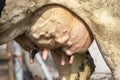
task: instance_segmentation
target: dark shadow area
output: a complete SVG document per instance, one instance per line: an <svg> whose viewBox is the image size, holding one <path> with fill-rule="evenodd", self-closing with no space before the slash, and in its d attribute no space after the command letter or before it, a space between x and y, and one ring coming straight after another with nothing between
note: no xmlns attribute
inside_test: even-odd
<svg viewBox="0 0 120 80"><path fill-rule="evenodd" d="M1 14L5 5L6 0L0 0L0 16L1 18Z"/></svg>

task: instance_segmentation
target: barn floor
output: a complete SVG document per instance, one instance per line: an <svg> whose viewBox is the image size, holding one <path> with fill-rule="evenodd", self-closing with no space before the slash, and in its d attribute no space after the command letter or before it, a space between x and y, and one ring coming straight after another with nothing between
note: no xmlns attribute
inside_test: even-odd
<svg viewBox="0 0 120 80"><path fill-rule="evenodd" d="M8 70L8 66L5 64L8 62L4 61L0 61L0 80L9 80ZM94 73L91 77L91 79L89 80L112 80L111 77L111 73ZM26 69L24 72L24 80L34 80L32 76L30 72ZM39 80L41 79L37 79L37 77L35 80Z"/></svg>
<svg viewBox="0 0 120 80"><path fill-rule="evenodd" d="M0 80L9 80L9 74L7 61L3 60L1 61L0 62ZM24 70L24 74L23 72L24 76L24 80L33 80L33 78L31 74L28 70Z"/></svg>
<svg viewBox="0 0 120 80"><path fill-rule="evenodd" d="M8 65L6 60L0 60L0 80L9 80L9 76ZM43 80L35 76L34 79L31 73L25 65L24 64L24 69L23 67L24 72L23 75L24 79L22 80ZM59 79L55 79L53 80L57 80ZM13 77L15 78L15 76ZM15 79L15 80L16 80L17 79Z"/></svg>

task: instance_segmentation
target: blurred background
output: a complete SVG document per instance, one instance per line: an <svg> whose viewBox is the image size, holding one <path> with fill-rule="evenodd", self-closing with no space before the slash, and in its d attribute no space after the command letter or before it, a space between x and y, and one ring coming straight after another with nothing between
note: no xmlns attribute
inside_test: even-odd
<svg viewBox="0 0 120 80"><path fill-rule="evenodd" d="M24 51L15 41L12 41L0 46L0 80L59 80L59 75L53 60L51 54L50 56L50 52L48 58L44 63L41 58L41 54L37 54L37 56L35 58L35 62L32 64L30 64L28 58L29 60L29 56L28 52ZM90 53L94 60L96 66L95 71L91 77L91 79L89 80L111 80L112 76L111 78L111 73L109 69L103 59L102 56L99 51L95 41L94 41L90 48L89 49ZM39 53L41 53L40 51Z"/></svg>

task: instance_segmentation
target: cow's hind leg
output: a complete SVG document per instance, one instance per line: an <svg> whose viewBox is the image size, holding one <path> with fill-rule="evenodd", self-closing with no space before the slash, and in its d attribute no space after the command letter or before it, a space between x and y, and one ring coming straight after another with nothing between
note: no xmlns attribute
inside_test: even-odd
<svg viewBox="0 0 120 80"><path fill-rule="evenodd" d="M52 54L54 60L56 65L57 65L57 67L59 71L60 76L60 80L88 80L93 72L94 72L95 66L93 60L88 51L84 54L75 54L75 56L73 64L69 64L66 60L66 64L63 66L60 64L61 60L60 54L62 54L62 51L58 50L54 50Z"/></svg>

